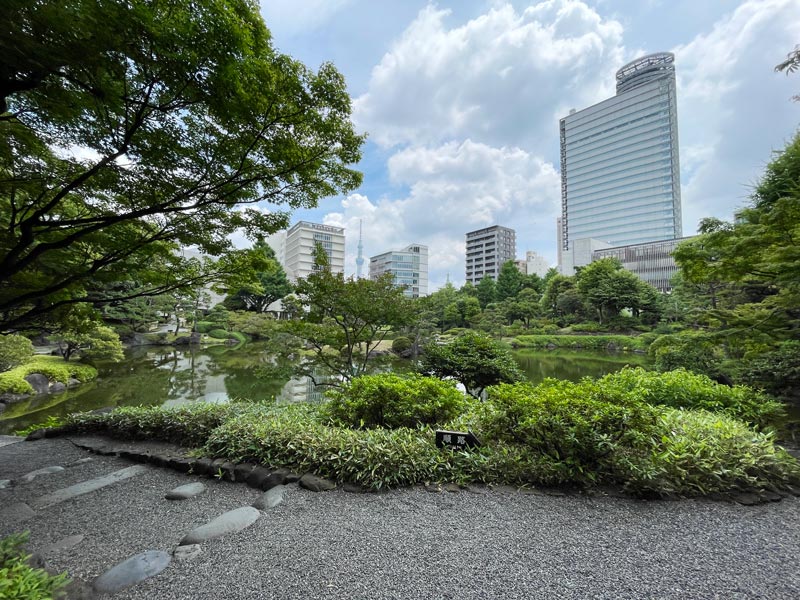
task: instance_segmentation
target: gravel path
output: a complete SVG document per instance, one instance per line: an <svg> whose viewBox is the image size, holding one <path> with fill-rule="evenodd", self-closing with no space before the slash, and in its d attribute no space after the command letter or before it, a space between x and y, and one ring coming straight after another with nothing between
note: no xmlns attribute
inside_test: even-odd
<svg viewBox="0 0 800 600"><path fill-rule="evenodd" d="M173 562L159 575L112 596L119 599L332 598L636 598L800 599L800 499L791 498L775 503L751 507L702 500L646 501L602 497L558 496L502 490L431 493L418 488L379 494L313 493L291 485L282 504L267 511L248 529L204 543L197 558ZM202 478L208 490L186 501L166 501L165 492L199 478L149 466L143 474L41 510L23 523L0 522L0 536L23 529L31 530L31 548L38 551L68 536L83 534L86 538L75 547L46 556L50 565L88 582L123 560L146 550L172 550L188 531L231 509L251 504L261 493L246 486ZM57 465L66 466L66 471L39 476L29 483L0 490L0 509L17 502L29 503L56 490L130 466L126 459L88 454L62 438L0 446L0 479L15 479L35 469Z"/></svg>

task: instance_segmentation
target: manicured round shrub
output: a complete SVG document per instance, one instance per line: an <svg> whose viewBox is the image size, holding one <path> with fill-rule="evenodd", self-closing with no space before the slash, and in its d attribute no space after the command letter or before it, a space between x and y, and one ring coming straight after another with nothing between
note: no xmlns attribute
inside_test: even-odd
<svg viewBox="0 0 800 600"><path fill-rule="evenodd" d="M230 332L223 329L213 329L208 332L208 336L215 339L228 339L231 337Z"/></svg>
<svg viewBox="0 0 800 600"><path fill-rule="evenodd" d="M402 375L385 373L374 375L366 375L356 378L339 389L327 392L328 401L323 410L333 423L344 427L363 428L383 427L387 428L412 427L441 423L452 419L465 410L467 403L462 393L457 390L453 381L446 381L414 374Z"/></svg>
<svg viewBox="0 0 800 600"><path fill-rule="evenodd" d="M21 335L15 334L9 334L7 335L0 335L0 372L9 370L28 361L33 357L34 353L32 342L27 338Z"/></svg>
<svg viewBox="0 0 800 600"><path fill-rule="evenodd" d="M194 330L199 333L207 333L211 331L214 327L214 323L207 321L197 321L194 326Z"/></svg>
<svg viewBox="0 0 800 600"><path fill-rule="evenodd" d="M405 352L411 348L413 344L412 340L410 338L403 336L398 336L393 340L392 345L392 351L397 354L401 354Z"/></svg>

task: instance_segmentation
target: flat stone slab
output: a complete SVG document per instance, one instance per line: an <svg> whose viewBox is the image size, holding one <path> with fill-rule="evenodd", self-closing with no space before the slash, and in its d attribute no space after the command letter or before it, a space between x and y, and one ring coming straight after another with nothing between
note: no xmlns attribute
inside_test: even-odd
<svg viewBox="0 0 800 600"><path fill-rule="evenodd" d="M84 494L86 494L135 476L147 471L148 467L141 465L135 465L111 473L101 477L85 481L66 488L60 489L39 498L33 502L34 506L39 508L48 506L62 502Z"/></svg>
<svg viewBox="0 0 800 600"><path fill-rule="evenodd" d="M166 493L165 498L169 500L182 500L194 497L205 491L207 487L202 483L196 482L194 483L186 484L175 488Z"/></svg>
<svg viewBox="0 0 800 600"><path fill-rule="evenodd" d="M35 516L35 511L27 504L23 502L17 502L0 508L0 521L4 523L16 523L24 521Z"/></svg>
<svg viewBox="0 0 800 600"><path fill-rule="evenodd" d="M16 436L0 435L0 448L5 446L23 441L25 438L20 436Z"/></svg>
<svg viewBox="0 0 800 600"><path fill-rule="evenodd" d="M265 510L273 508L277 506L283 502L286 489L286 486L282 485L277 486L272 488L265 492L254 502L252 506L260 510Z"/></svg>
<svg viewBox="0 0 800 600"><path fill-rule="evenodd" d="M70 549L82 542L85 536L81 534L66 537L48 546L41 551L42 555L56 554Z"/></svg>
<svg viewBox="0 0 800 600"><path fill-rule="evenodd" d="M20 483L28 483L34 480L38 476L56 473L65 471L65 468L61 466L49 466L32 471L24 475L20 479Z"/></svg>
<svg viewBox="0 0 800 600"><path fill-rule="evenodd" d="M172 560L167 552L150 550L129 558L110 569L96 579L92 586L95 591L101 593L112 594L132 586L158 574L166 568Z"/></svg>
<svg viewBox="0 0 800 600"><path fill-rule="evenodd" d="M196 544L228 534L239 531L253 524L260 516L259 510L251 506L247 506L232 510L222 514L206 524L196 528L181 539L180 546Z"/></svg>

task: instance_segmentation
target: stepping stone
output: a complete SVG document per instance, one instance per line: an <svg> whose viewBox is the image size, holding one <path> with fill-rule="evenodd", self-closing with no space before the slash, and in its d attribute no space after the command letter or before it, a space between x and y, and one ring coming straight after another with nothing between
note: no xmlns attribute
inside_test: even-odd
<svg viewBox="0 0 800 600"><path fill-rule="evenodd" d="M173 489L166 493L165 498L169 500L182 500L191 498L205 491L206 487L203 483L196 482L194 483L186 484Z"/></svg>
<svg viewBox="0 0 800 600"><path fill-rule="evenodd" d="M40 508L59 503L73 498L102 488L127 479L148 471L148 467L141 465L136 465L113 472L105 476L85 481L66 488L60 489L34 500L34 506Z"/></svg>
<svg viewBox="0 0 800 600"><path fill-rule="evenodd" d="M23 441L26 439L20 436L16 436L0 435L0 447L2 447Z"/></svg>
<svg viewBox="0 0 800 600"><path fill-rule="evenodd" d="M260 510L265 510L276 507L283 502L286 489L285 485L279 485L272 488L262 494L260 498L255 501L252 506Z"/></svg>
<svg viewBox="0 0 800 600"><path fill-rule="evenodd" d="M237 532L251 525L259 518L260 514L259 510L251 506L247 506L228 511L204 525L198 527L186 535L180 542L180 546L195 544L199 543L225 535L229 533Z"/></svg>
<svg viewBox="0 0 800 600"><path fill-rule="evenodd" d="M17 502L4 507L0 509L0 522L7 523L11 523L22 522L35 516L35 512L28 504L21 502Z"/></svg>
<svg viewBox="0 0 800 600"><path fill-rule="evenodd" d="M336 484L329 480L307 473L299 479L299 486L314 492L327 491L332 490L336 488Z"/></svg>
<svg viewBox="0 0 800 600"><path fill-rule="evenodd" d="M182 545L175 548L172 553L175 560L181 561L193 559L199 555L202 551L200 544L191 544L187 545Z"/></svg>
<svg viewBox="0 0 800 600"><path fill-rule="evenodd" d="M127 588L158 574L166 568L172 560L167 552L150 550L129 558L110 569L96 579L92 586L95 591L101 593L112 594Z"/></svg>
<svg viewBox="0 0 800 600"><path fill-rule="evenodd" d="M70 549L80 543L84 539L84 535L79 534L64 538L44 548L41 553L44 555L49 554L53 554L63 552Z"/></svg>
<svg viewBox="0 0 800 600"><path fill-rule="evenodd" d="M35 470L24 475L20 479L20 483L28 483L32 481L38 476L43 475L66 471L65 470L64 467L58 466L51 466Z"/></svg>

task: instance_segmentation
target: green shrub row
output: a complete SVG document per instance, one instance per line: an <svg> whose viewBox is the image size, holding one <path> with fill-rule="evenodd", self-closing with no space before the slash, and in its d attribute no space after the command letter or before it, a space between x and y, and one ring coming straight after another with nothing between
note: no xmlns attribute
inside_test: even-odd
<svg viewBox="0 0 800 600"><path fill-rule="evenodd" d="M0 598L18 600L45 600L54 598L67 586L70 580L65 573L52 576L42 569L31 567L28 562L30 555L25 553L24 547L30 535L26 532L8 536L0 541Z"/></svg>
<svg viewBox="0 0 800 600"><path fill-rule="evenodd" d="M607 375L596 381L597 393L616 399L628 398L654 405L660 405L686 409L698 409L725 414L760 428L777 424L785 415L785 410L782 404L754 389L744 386L729 386L717 383L706 376L680 369L663 373L646 371L640 367L634 368L626 367L620 371Z"/></svg>
<svg viewBox="0 0 800 600"><path fill-rule="evenodd" d="M175 407L144 406L134 407L121 407L109 413L75 413L66 418L64 427L70 430L84 433L100 431L123 438L136 439L153 439L173 442L184 446L195 447L204 445L213 430L225 422L236 409L236 404L211 404L199 402Z"/></svg>
<svg viewBox="0 0 800 600"><path fill-rule="evenodd" d="M33 393L33 387L23 378L33 373L40 373L44 375L52 382L59 382L67 384L71 378L84 382L97 378L97 371L94 367L81 363L64 361L61 357L39 355L22 365L0 374L0 393L13 393L18 394Z"/></svg>
<svg viewBox="0 0 800 600"><path fill-rule="evenodd" d="M515 348L542 348L551 347L575 349L613 349L630 351L635 350L645 350L652 338L644 336L608 335L520 335L512 340L511 345Z"/></svg>

